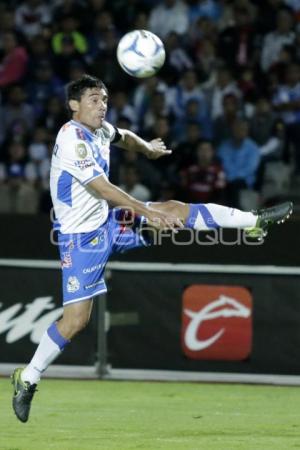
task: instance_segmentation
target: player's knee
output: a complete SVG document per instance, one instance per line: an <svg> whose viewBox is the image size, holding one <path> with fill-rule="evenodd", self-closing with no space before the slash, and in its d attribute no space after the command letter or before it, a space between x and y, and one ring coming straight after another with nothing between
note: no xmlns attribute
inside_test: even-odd
<svg viewBox="0 0 300 450"><path fill-rule="evenodd" d="M71 329L72 334L76 334L83 330L87 325L89 321L89 317L88 316L83 314L84 315L74 315L69 321L69 325Z"/></svg>
<svg viewBox="0 0 300 450"><path fill-rule="evenodd" d="M181 203L175 200L169 200L165 202L167 209L170 214L177 215L180 210L180 207Z"/></svg>

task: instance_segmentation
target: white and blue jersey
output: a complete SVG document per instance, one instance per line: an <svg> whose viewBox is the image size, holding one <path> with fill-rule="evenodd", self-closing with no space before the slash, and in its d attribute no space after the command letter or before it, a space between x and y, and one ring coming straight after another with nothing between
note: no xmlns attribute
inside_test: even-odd
<svg viewBox="0 0 300 450"><path fill-rule="evenodd" d="M63 293L64 305L87 299L106 291L106 287L103 277L106 262L113 251L120 251L144 245L144 241L136 230L141 219L136 219L133 228L127 228L123 226L120 219L123 213L119 210L110 210L106 200L101 198L88 184L98 176L109 177L109 161L110 151L109 146L118 134L117 129L105 121L101 128L94 133L76 121L71 120L62 127L57 136L51 163L50 180L51 195L56 219L54 228L58 230L58 238L63 276Z"/></svg>
<svg viewBox="0 0 300 450"><path fill-rule="evenodd" d="M114 127L105 121L103 127L95 134L77 122L71 120L62 127L57 136L51 163L50 182L51 195L56 217L56 228L63 233L75 233L88 232L94 230L106 221L108 214L108 206L106 200L100 198L97 194L87 187L87 183L100 176L109 177L109 157L110 153L109 146L114 137L116 132Z"/></svg>

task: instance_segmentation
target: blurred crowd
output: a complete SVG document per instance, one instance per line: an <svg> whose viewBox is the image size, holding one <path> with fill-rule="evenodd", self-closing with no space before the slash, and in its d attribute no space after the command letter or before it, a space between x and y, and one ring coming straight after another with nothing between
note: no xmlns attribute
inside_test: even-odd
<svg viewBox="0 0 300 450"><path fill-rule="evenodd" d="M56 133L69 118L65 109L65 85L85 73L94 74L103 80L109 89L110 97L107 120L118 127L130 129L149 140L160 136L174 153L170 156L152 162L136 154L111 148L111 180L142 201L177 199L193 202L217 202L247 209L253 208L284 196L289 188L291 179L300 179L300 0L59 0L48 2L42 0L0 1L0 212L36 213L49 211L51 204L49 193L49 174L51 154ZM166 47L166 63L157 76L142 80L133 79L121 70L116 59L116 47L123 34L132 29L148 29L160 36Z"/></svg>

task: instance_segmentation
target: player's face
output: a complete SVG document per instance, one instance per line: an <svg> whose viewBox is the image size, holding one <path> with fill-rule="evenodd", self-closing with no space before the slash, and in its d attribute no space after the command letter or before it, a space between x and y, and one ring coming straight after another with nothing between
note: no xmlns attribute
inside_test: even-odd
<svg viewBox="0 0 300 450"><path fill-rule="evenodd" d="M89 128L93 131L98 128L100 128L105 118L107 107L108 96L106 91L103 89L93 88L86 89L79 102L77 102L78 109L74 115L74 119L80 122Z"/></svg>

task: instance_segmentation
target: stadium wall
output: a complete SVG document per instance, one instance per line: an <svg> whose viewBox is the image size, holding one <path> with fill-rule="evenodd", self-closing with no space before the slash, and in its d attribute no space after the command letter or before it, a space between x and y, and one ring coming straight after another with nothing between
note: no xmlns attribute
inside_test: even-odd
<svg viewBox="0 0 300 450"><path fill-rule="evenodd" d="M233 233L226 234L227 244L212 245L176 245L165 238L161 246L140 250L117 256L121 263L111 262L108 274L108 312L106 321L108 347L107 362L115 368L149 369L218 372L281 374L300 375L300 365L297 355L300 342L299 325L299 277L300 273L298 225L294 219L278 232L275 228L263 246L228 245ZM0 363L28 362L44 328L61 315L60 273L55 246L49 243L50 224L46 218L40 218L4 216L0 223L2 254L0 269L1 296L0 301ZM63 354L58 363L73 365L95 365L97 358L97 315L93 314L91 325L76 339L76 344ZM220 354L220 347L211 345L213 352L201 359L201 351L189 348L184 342L184 334L192 321L185 310L198 314L195 321L194 341L209 341L230 324L231 333L221 348L238 348L238 353ZM195 290L197 298L202 296L202 289L211 291L200 307L194 304L193 294L190 299L186 293ZM9 265L6 258L15 258L31 260L31 264L26 267L14 263ZM210 306L204 319L197 313ZM8 228L12 237L8 242L4 237ZM40 268L38 259L49 260ZM186 242L183 233L181 242Z"/></svg>

